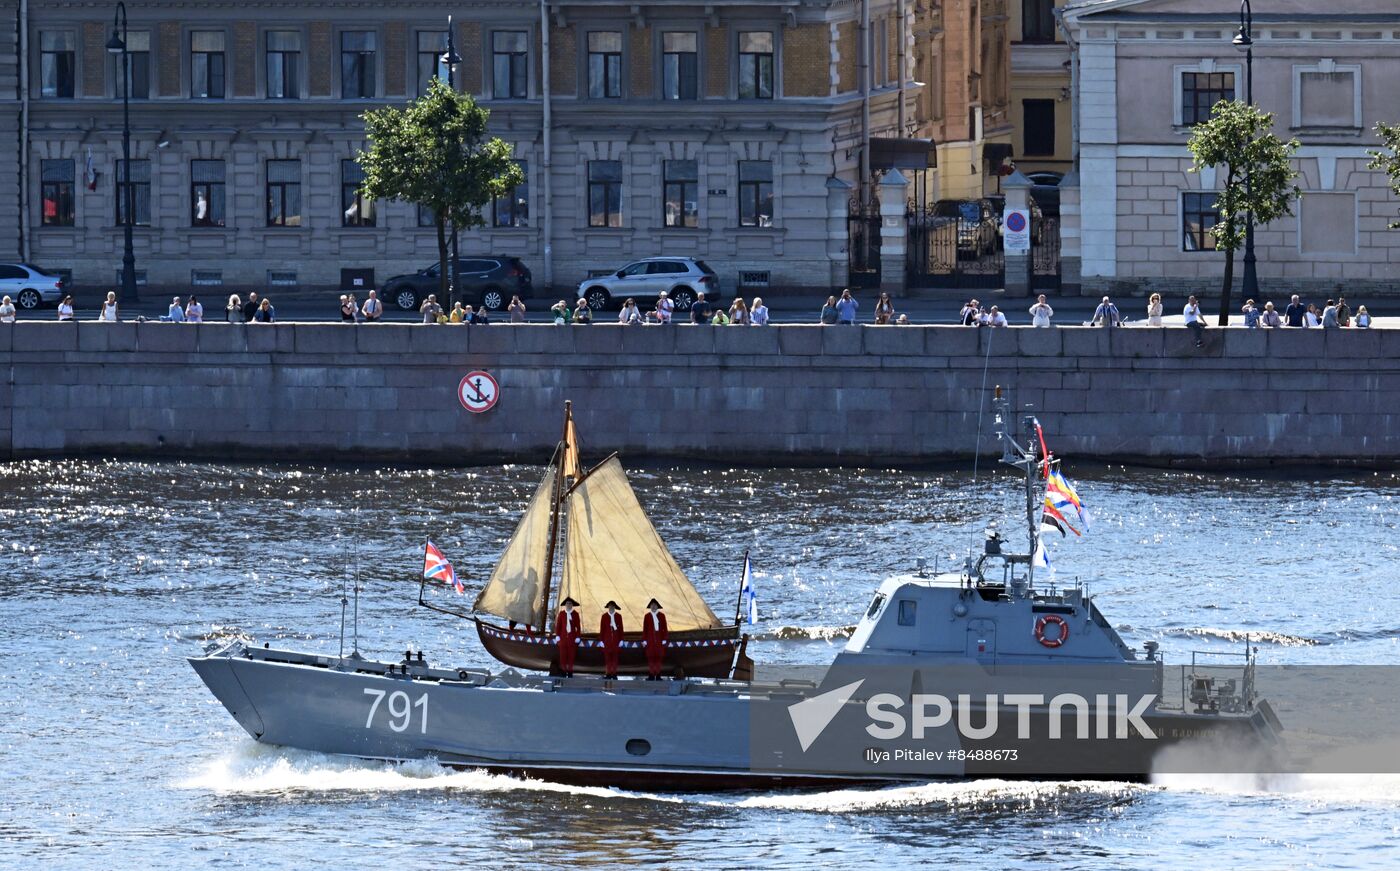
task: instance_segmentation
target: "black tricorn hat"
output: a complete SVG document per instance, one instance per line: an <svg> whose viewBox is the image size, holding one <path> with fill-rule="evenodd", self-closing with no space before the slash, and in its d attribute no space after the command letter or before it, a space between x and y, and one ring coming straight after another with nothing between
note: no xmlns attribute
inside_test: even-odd
<svg viewBox="0 0 1400 871"><path fill-rule="evenodd" d="M653 605L659 609L662 607L658 600L653 597L647 604L646 608L650 609Z"/></svg>
<svg viewBox="0 0 1400 871"><path fill-rule="evenodd" d="M619 607L615 601L609 600L604 607L605 608L619 609Z"/></svg>
<svg viewBox="0 0 1400 871"><path fill-rule="evenodd" d="M578 606L579 603L571 597L566 597L563 601L559 602L561 607L570 605L574 606Z"/></svg>

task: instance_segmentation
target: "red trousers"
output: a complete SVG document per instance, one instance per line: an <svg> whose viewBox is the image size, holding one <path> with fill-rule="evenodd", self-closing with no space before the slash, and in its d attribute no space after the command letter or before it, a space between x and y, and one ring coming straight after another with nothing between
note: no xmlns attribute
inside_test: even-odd
<svg viewBox="0 0 1400 871"><path fill-rule="evenodd" d="M605 645L603 648L604 668L605 674L610 675L616 675L618 672L620 651L618 646L609 646Z"/></svg>
<svg viewBox="0 0 1400 871"><path fill-rule="evenodd" d="M660 676L665 655L665 645L663 641L662 643L651 643L646 645L646 655L648 663L649 672L649 676L654 677Z"/></svg>
<svg viewBox="0 0 1400 871"><path fill-rule="evenodd" d="M571 637L559 638L558 647L560 670L565 673L571 673L574 669L576 653L576 645Z"/></svg>

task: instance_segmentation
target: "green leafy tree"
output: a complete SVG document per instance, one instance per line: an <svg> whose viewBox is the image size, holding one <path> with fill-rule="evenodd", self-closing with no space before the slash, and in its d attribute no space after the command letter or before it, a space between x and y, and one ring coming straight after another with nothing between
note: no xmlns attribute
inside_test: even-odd
<svg viewBox="0 0 1400 871"><path fill-rule="evenodd" d="M407 201L429 210L434 216L439 252L440 294L446 300L449 275L447 225L465 229L484 225L483 207L523 181L522 172L512 159L511 145L486 134L489 111L478 106L471 96L458 93L437 78L432 80L426 93L403 108L387 107L367 112L363 115L370 147L355 157L366 175L359 192L368 198Z"/></svg>
<svg viewBox="0 0 1400 871"><path fill-rule="evenodd" d="M1384 143L1383 149L1373 149L1368 152L1373 158L1367 167L1371 169L1384 171L1388 177L1391 189L1396 196L1400 196L1400 124L1388 124L1381 122L1376 125L1375 131ZM1389 223L1391 229L1400 229L1400 219Z"/></svg>
<svg viewBox="0 0 1400 871"><path fill-rule="evenodd" d="M1217 199L1218 223L1210 229L1218 248L1226 254L1219 319L1220 326L1228 325L1234 270L1234 254L1244 243L1248 213L1252 213L1256 226L1263 226L1292 213L1292 204L1301 192L1294 182L1298 174L1290 161L1299 145L1296 139L1283 142L1272 131L1274 116L1241 101L1220 101L1213 109L1210 119L1194 126L1188 145L1194 159L1193 172L1212 166L1225 175Z"/></svg>

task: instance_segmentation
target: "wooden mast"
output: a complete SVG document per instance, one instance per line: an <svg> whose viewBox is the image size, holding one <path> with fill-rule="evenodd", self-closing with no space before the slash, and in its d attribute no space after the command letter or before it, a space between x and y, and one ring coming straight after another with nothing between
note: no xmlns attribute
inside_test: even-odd
<svg viewBox="0 0 1400 871"><path fill-rule="evenodd" d="M552 575L559 531L560 510L562 502L563 478L563 470L568 461L568 452L570 448L568 441L571 417L571 401L566 400L564 422L561 438L561 448L555 470L556 478L551 508L550 533L548 544L540 627L541 631L548 635L549 627L550 600L552 589Z"/></svg>

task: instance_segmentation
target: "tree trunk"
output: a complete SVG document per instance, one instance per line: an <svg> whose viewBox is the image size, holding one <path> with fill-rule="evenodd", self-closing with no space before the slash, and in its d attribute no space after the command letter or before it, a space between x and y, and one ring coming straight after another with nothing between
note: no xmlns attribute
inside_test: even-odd
<svg viewBox="0 0 1400 871"><path fill-rule="evenodd" d="M449 255L445 221L443 212L439 211L435 216L435 222L437 234L439 261L439 294L441 299L446 300L448 296L449 279L448 272L448 263Z"/></svg>
<svg viewBox="0 0 1400 871"><path fill-rule="evenodd" d="M1218 325L1223 327L1228 325L1230 308L1232 303L1232 293L1234 273L1234 260L1235 252L1227 249L1221 295L1221 307L1218 318Z"/></svg>

